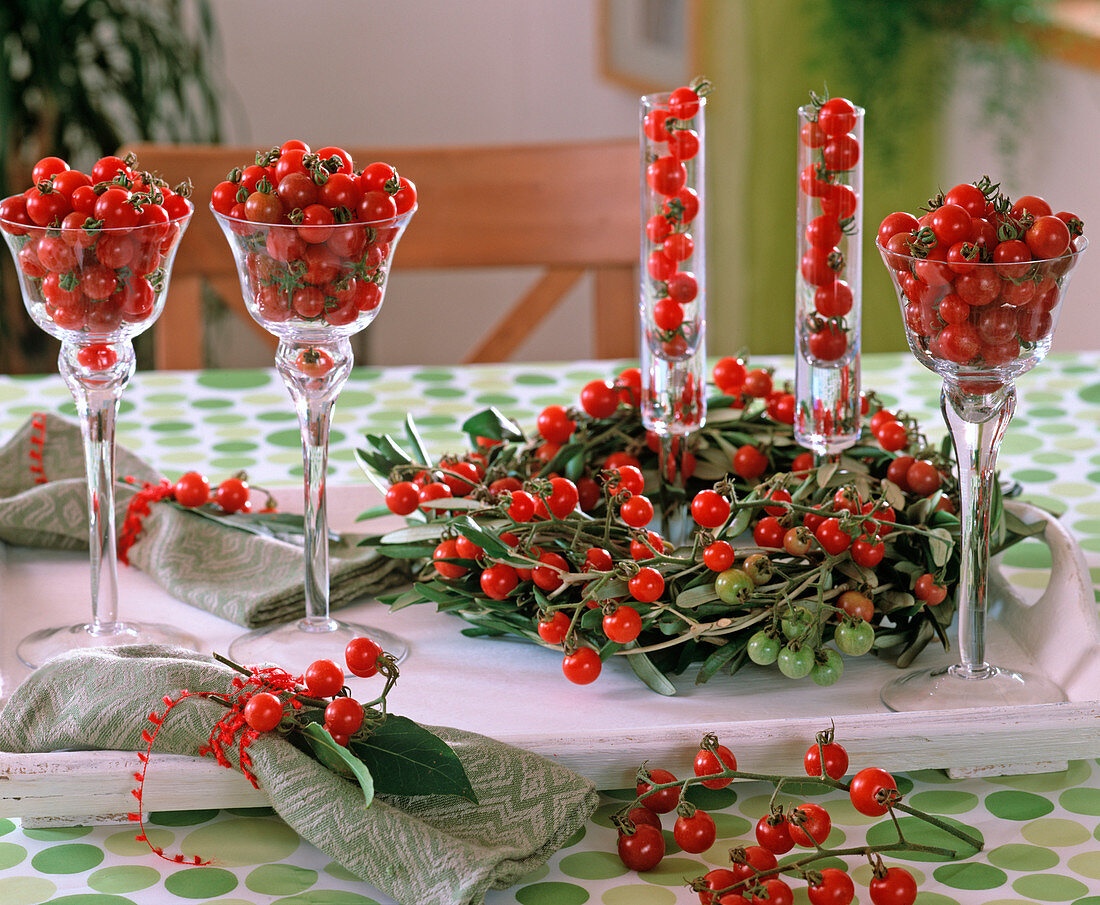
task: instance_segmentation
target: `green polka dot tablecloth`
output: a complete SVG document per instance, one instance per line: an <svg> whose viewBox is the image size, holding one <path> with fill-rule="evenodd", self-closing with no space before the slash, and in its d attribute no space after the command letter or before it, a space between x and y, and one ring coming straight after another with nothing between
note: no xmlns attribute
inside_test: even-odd
<svg viewBox="0 0 1100 905"><path fill-rule="evenodd" d="M391 902L304 842L267 810L229 810L153 814L149 838L170 851L216 857L212 867L179 866L154 857L128 826L36 828L0 818L0 905L192 903L231 905L347 905ZM1075 761L1062 773L952 781L939 771L919 771L899 778L909 803L970 825L986 839L984 852L952 863L897 857L921 882L917 905L1020 905L1025 902L1100 905L1100 761ZM118 439L172 477L196 468L217 479L244 468L258 485L291 485L300 482L301 458L297 425L287 394L273 370L137 374L125 395ZM412 413L433 453L461 448L460 424L472 412L491 404L528 426L546 403L573 403L585 381L615 373L614 364L586 362L540 366L356 369L338 403L332 434L330 483L362 483L352 452L363 432L398 431L407 412ZM1024 498L1060 512L1083 549L1095 586L1100 586L1100 353L1054 356L1019 382L1020 404L1001 453L1000 469L1022 485ZM698 800L714 815L720 839L707 853L691 856L677 850L665 816L666 857L658 869L645 875L626 871L615 854L616 835L608 819L625 795L611 792L591 822L543 868L508 890L489 894L490 905L672 905L699 901L683 881L725 863L729 847L753 842L752 826L766 810L771 786L746 782ZM931 437L942 436L937 379L905 355L865 357L864 386L878 391L888 405L916 414ZM0 377L0 436L10 434L37 410L73 415L72 403L59 377ZM883 841L892 829L863 816L834 794L825 799L835 824L829 845ZM1008 580L1025 587L1043 587L1051 562L1046 547L1037 541L1018 545L1004 559ZM854 866L858 902L867 905L868 866ZM783 380L794 377L790 359L765 359ZM804 884L793 880L796 905L807 903Z"/></svg>

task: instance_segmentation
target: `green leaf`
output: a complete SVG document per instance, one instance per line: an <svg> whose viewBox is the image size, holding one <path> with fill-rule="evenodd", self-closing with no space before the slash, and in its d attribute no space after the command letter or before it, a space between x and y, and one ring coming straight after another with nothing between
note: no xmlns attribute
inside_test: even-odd
<svg viewBox="0 0 1100 905"><path fill-rule="evenodd" d="M666 696L676 696L676 689L672 682L655 666L646 654L631 654L626 658L634 672L651 690ZM636 646L637 642L632 642L627 649L632 645Z"/></svg>
<svg viewBox="0 0 1100 905"><path fill-rule="evenodd" d="M354 740L349 744L352 751L371 773L378 794L411 796L428 795L455 795L477 804L477 798L458 756L443 740L422 726L405 717L389 715L380 728L365 741Z"/></svg>
<svg viewBox="0 0 1100 905"><path fill-rule="evenodd" d="M472 437L482 436L492 439L519 442L525 439L523 432L517 424L505 416L493 406L475 414L466 420L462 425L462 431Z"/></svg>
<svg viewBox="0 0 1100 905"><path fill-rule="evenodd" d="M426 602L426 598L415 589L406 591L397 596L390 601L389 606L390 611L393 612L414 604Z"/></svg>
<svg viewBox="0 0 1100 905"><path fill-rule="evenodd" d="M719 599L714 589L713 581L685 590L677 595L675 599L676 608L691 609Z"/></svg>
<svg viewBox="0 0 1100 905"><path fill-rule="evenodd" d="M929 552L936 567L941 568L949 561L954 545L954 540L950 532L945 528L931 529L928 540Z"/></svg>
<svg viewBox="0 0 1100 905"><path fill-rule="evenodd" d="M732 641L719 647L709 655L700 667L695 680L696 684L704 684L724 666L746 651L746 644Z"/></svg>
<svg viewBox="0 0 1100 905"><path fill-rule="evenodd" d="M409 526L388 533L382 536L379 542L383 545L414 543L424 541L438 541L442 536L447 526L439 521L430 524Z"/></svg>
<svg viewBox="0 0 1100 905"><path fill-rule="evenodd" d="M336 743L318 722L309 722L300 730L305 737L318 762L337 775L355 779L363 791L365 807L370 807L375 793L375 785L371 770L363 760L350 750Z"/></svg>
<svg viewBox="0 0 1100 905"><path fill-rule="evenodd" d="M405 423L405 433L410 445L416 454L419 464L427 466L433 464L431 458L426 451L422 439L411 415L406 414Z"/></svg>

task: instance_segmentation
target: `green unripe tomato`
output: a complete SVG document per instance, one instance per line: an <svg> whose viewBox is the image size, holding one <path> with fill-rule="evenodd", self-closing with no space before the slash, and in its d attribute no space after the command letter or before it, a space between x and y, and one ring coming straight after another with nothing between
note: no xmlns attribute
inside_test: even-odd
<svg viewBox="0 0 1100 905"><path fill-rule="evenodd" d="M836 683L842 675L844 668L843 658L835 651L831 649L824 649L819 652L819 658L824 657L815 663L811 672L811 678L818 686L828 686Z"/></svg>
<svg viewBox="0 0 1100 905"><path fill-rule="evenodd" d="M791 645L786 645L780 650L777 661L780 672L787 677L793 679L799 679L804 678L810 674L814 666L815 657L813 649L806 645L795 647Z"/></svg>
<svg viewBox="0 0 1100 905"><path fill-rule="evenodd" d="M754 584L758 586L766 584L771 579L774 569L772 562L766 554L760 553L755 553L746 558L743 568Z"/></svg>
<svg viewBox="0 0 1100 905"><path fill-rule="evenodd" d="M740 569L732 568L719 573L715 579L715 591L722 601L731 605L740 605L745 603L751 595L755 586L750 576Z"/></svg>
<svg viewBox="0 0 1100 905"><path fill-rule="evenodd" d="M759 630L751 636L747 644L747 654L750 660L758 665L767 666L775 663L779 654L780 644L777 638L769 634L764 630Z"/></svg>
<svg viewBox="0 0 1100 905"><path fill-rule="evenodd" d="M874 629L870 624L862 620L855 622L845 620L835 629L834 640L837 648L843 653L855 656L866 654L872 648L874 641Z"/></svg>
<svg viewBox="0 0 1100 905"><path fill-rule="evenodd" d="M781 620L781 629L785 637L790 640L806 639L816 621L814 613L804 606L797 606L791 608Z"/></svg>

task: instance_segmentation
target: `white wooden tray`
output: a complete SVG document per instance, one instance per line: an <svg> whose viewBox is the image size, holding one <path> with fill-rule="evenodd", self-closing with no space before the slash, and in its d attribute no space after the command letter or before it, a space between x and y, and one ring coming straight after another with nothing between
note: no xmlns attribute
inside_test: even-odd
<svg viewBox="0 0 1100 905"><path fill-rule="evenodd" d="M464 623L420 604L391 615L377 604L361 603L342 612L408 638L411 651L390 701L391 709L427 724L456 726L489 735L557 760L606 788L629 786L642 760L684 772L703 733L714 732L734 750L743 769L800 774L802 756L816 732L833 722L855 768L872 764L895 770L941 767L970 772L1006 773L1057 767L1068 759L1100 756L1100 625L1089 575L1080 549L1058 520L1049 520L1045 532L1054 562L1047 590L1027 601L997 581L988 642L990 661L1042 672L1065 689L1068 703L919 713L891 713L879 702L879 688L898 674L892 665L872 657L848 659L842 680L828 689L752 667L697 687L684 676L678 697L664 698L647 690L617 657L592 686L574 687L560 675L560 654L525 644L460 636ZM123 814L132 808L132 774L139 764L135 754L116 752L70 752L41 755L0 754L0 816L53 817ZM87 561L82 555L0 547L0 633L4 688L9 690L28 674L13 656L16 641L31 630L82 616L79 602L87 580ZM143 799L150 810L266 805L268 799L240 776L207 759L154 754ZM180 623L221 652L242 629L172 599L139 571L122 569L122 614L140 612L143 619ZM370 488L347 488L331 495L333 525L349 526L355 514L378 500ZM954 660L932 645L917 660L920 667ZM1038 509L1015 507L1024 520L1041 519Z"/></svg>

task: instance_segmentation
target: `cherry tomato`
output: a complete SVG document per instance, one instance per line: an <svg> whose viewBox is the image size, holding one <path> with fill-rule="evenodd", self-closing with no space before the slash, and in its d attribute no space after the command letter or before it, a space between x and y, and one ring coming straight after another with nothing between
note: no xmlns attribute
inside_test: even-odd
<svg viewBox="0 0 1100 905"><path fill-rule="evenodd" d="M636 784L636 794L641 800L641 805L658 814L668 813L675 810L680 800L681 786L675 785L647 794L654 785L664 785L676 782L676 777L669 771L658 768L648 770L650 782L640 781Z"/></svg>
<svg viewBox="0 0 1100 905"><path fill-rule="evenodd" d="M940 604L946 597L946 588L935 583L934 576L929 573L925 573L917 578L914 588L914 596L932 606Z"/></svg>
<svg viewBox="0 0 1100 905"><path fill-rule="evenodd" d="M911 874L903 868L890 866L882 877L874 877L869 884L869 892L873 905L912 905L916 900L918 890L917 885Z"/></svg>
<svg viewBox="0 0 1100 905"><path fill-rule="evenodd" d="M683 851L695 854L701 853L709 849L716 841L717 831L713 818L705 811L698 809L690 816L679 816L675 822L673 832L675 840Z"/></svg>
<svg viewBox="0 0 1100 905"><path fill-rule="evenodd" d="M433 551L433 564L435 569L443 578L454 579L460 578L468 572L467 567L447 560L459 558L457 550L456 539L448 538L440 542Z"/></svg>
<svg viewBox="0 0 1100 905"><path fill-rule="evenodd" d="M804 847L814 848L816 844L823 845L831 830L831 819L828 813L822 806L812 802L800 804L792 810L788 819L790 835L795 844Z"/></svg>
<svg viewBox="0 0 1100 905"><path fill-rule="evenodd" d="M1065 252L1069 245L1071 236L1067 224L1056 216L1046 215L1038 217L1025 234L1025 241L1033 256L1037 259L1050 259L1058 257Z"/></svg>
<svg viewBox="0 0 1100 905"><path fill-rule="evenodd" d="M735 453L732 460L732 466L735 473L745 480L754 480L762 475L767 468L768 463L767 456L756 447L752 445L747 444L740 447Z"/></svg>
<svg viewBox="0 0 1100 905"><path fill-rule="evenodd" d="M488 597L497 600L504 600L518 584L518 576L514 567L503 563L497 563L484 570L480 576L479 582L482 589Z"/></svg>
<svg viewBox="0 0 1100 905"><path fill-rule="evenodd" d="M353 675L364 678L368 678L378 673L378 660L383 652L381 647L370 638L360 636L349 641L345 649L345 661L349 670Z"/></svg>
<svg viewBox="0 0 1100 905"><path fill-rule="evenodd" d="M602 669L602 665L599 654L593 649L588 647L580 647L574 652L565 656L562 667L564 676L573 683L582 685L589 684L597 679Z"/></svg>
<svg viewBox="0 0 1100 905"><path fill-rule="evenodd" d="M173 487L173 496L178 504L188 507L195 507L203 505L209 500L210 488L209 482L205 475L197 472L188 472L180 477Z"/></svg>
<svg viewBox="0 0 1100 905"><path fill-rule="evenodd" d="M358 701L350 697L335 697L327 706L325 710L325 723L333 730L341 735L350 736L357 732L362 725L364 717L363 707Z"/></svg>
<svg viewBox="0 0 1100 905"><path fill-rule="evenodd" d="M307 668L303 676L303 681L310 695L319 698L326 698L334 696L342 689L344 677L341 668L333 661L329 659L320 659L311 663Z"/></svg>
<svg viewBox="0 0 1100 905"><path fill-rule="evenodd" d="M704 548L703 555L704 563L709 570L716 572L722 572L732 567L735 557L734 548L727 541L715 541Z"/></svg>
<svg viewBox="0 0 1100 905"><path fill-rule="evenodd" d="M693 769L696 776L700 777L715 774L727 769L735 771L737 767L736 758L728 747L719 744L712 750L701 748L695 756L693 763ZM701 784L710 789L721 789L731 784L734 779L717 777L713 779L704 780Z"/></svg>
<svg viewBox="0 0 1100 905"><path fill-rule="evenodd" d="M266 732L275 729L281 721L284 711L283 702L275 695L269 692L257 692L250 697L244 707L243 714L245 720L251 729L258 732Z"/></svg>
<svg viewBox="0 0 1100 905"><path fill-rule="evenodd" d="M703 490L698 492L692 501L691 506L692 517L700 526L711 529L720 527L726 520L730 513L730 502L713 490Z"/></svg>
<svg viewBox="0 0 1100 905"><path fill-rule="evenodd" d="M835 780L841 779L847 771L849 763L848 755L844 747L834 742L815 744L808 749L804 757L804 767L808 776L815 777L821 777L822 752L824 752L824 761L825 775Z"/></svg>
<svg viewBox="0 0 1100 905"><path fill-rule="evenodd" d="M811 883L807 888L807 895L811 905L848 905L853 901L855 894L854 884L847 872L838 868L827 867L820 870L821 875L820 882Z"/></svg>
<svg viewBox="0 0 1100 905"><path fill-rule="evenodd" d="M549 619L539 622L537 628L538 634L547 644L560 645L565 638L571 623L569 616L565 612L558 610Z"/></svg>
<svg viewBox="0 0 1100 905"><path fill-rule="evenodd" d="M760 846L777 855L785 854L793 848L794 844L787 821L781 814L776 815L764 814L757 822L755 829L755 836Z"/></svg>
<svg viewBox="0 0 1100 905"><path fill-rule="evenodd" d="M854 298L851 288L845 280L835 279L819 287L815 291L814 302L817 312L824 317L841 317L849 313L853 304Z"/></svg>
<svg viewBox="0 0 1100 905"><path fill-rule="evenodd" d="M234 513L242 510L249 499L249 485L243 479L234 477L225 480L220 483L214 496L214 501L225 513Z"/></svg>
<svg viewBox="0 0 1100 905"><path fill-rule="evenodd" d="M848 549L851 544L852 538L842 527L839 519L834 517L826 519L820 524L815 532L815 536L826 552L834 556L841 554Z"/></svg>
<svg viewBox="0 0 1100 905"><path fill-rule="evenodd" d="M897 786L896 782L891 774L879 768L871 767L862 770L855 774L850 783L849 795L854 808L862 814L869 816L881 816L887 813L890 801L896 798Z"/></svg>
<svg viewBox="0 0 1100 905"><path fill-rule="evenodd" d="M822 159L827 170L834 172L842 172L852 169L860 159L860 147L858 142L852 135L842 134L829 137L822 149Z"/></svg>
<svg viewBox="0 0 1100 905"><path fill-rule="evenodd" d="M634 833L619 833L617 850L622 863L629 869L642 872L651 870L658 866L665 853L665 841L660 829L647 825L636 826Z"/></svg>
<svg viewBox="0 0 1100 905"><path fill-rule="evenodd" d="M687 172L683 163L672 155L666 155L658 158L648 165L646 173L647 183L658 194L666 196L673 196L686 186Z"/></svg>
<svg viewBox="0 0 1100 905"><path fill-rule="evenodd" d="M807 341L807 346L811 356L820 361L837 361L845 354L848 348L848 340L846 332L841 328L831 325L810 334Z"/></svg>
<svg viewBox="0 0 1100 905"><path fill-rule="evenodd" d="M646 566L639 569L638 573L631 577L628 582L628 588L633 598L641 603L652 603L659 599L664 590L665 582L660 572L651 567Z"/></svg>
<svg viewBox="0 0 1100 905"><path fill-rule="evenodd" d="M786 530L775 516L766 516L758 521L753 530L753 539L757 546L768 549L783 549Z"/></svg>
<svg viewBox="0 0 1100 905"><path fill-rule="evenodd" d="M897 421L890 421L883 424L879 431L875 432L876 439L885 451L897 451L905 448L909 443L908 431L905 425Z"/></svg>
<svg viewBox="0 0 1100 905"><path fill-rule="evenodd" d="M851 102L843 98L832 98L823 104L818 113L818 123L825 135L830 137L842 135L851 131L856 123L856 116L855 109Z"/></svg>
<svg viewBox="0 0 1100 905"><path fill-rule="evenodd" d="M676 89L670 93L668 102L672 117L679 119L690 119L696 115L700 106L700 96L694 88L684 86Z"/></svg>
<svg viewBox="0 0 1100 905"><path fill-rule="evenodd" d="M613 612L603 617L603 630L609 640L619 643L626 644L636 640L640 633L642 626L641 617L633 607L624 605L616 607Z"/></svg>
<svg viewBox="0 0 1100 905"><path fill-rule="evenodd" d="M580 394L580 403L585 412L594 418L604 419L611 416L618 409L619 399L617 393L607 381L601 380L595 380L585 385Z"/></svg>

